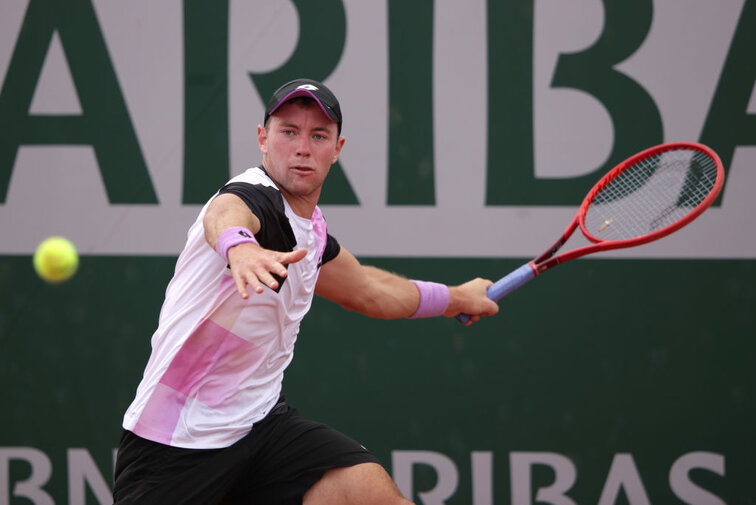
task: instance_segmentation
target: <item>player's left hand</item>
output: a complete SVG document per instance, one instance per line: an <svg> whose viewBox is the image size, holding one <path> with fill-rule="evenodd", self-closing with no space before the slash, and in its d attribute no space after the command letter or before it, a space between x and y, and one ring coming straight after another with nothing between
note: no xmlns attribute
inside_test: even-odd
<svg viewBox="0 0 756 505"><path fill-rule="evenodd" d="M228 252L229 266L240 296L244 299L249 299L248 285L255 292L259 294L263 292L263 287L266 286L274 290L278 288L279 284L272 274L275 274L282 278L287 276L285 265L300 261L307 253L307 249L299 249L289 252L283 252L264 249L256 244L247 242L231 247Z"/></svg>

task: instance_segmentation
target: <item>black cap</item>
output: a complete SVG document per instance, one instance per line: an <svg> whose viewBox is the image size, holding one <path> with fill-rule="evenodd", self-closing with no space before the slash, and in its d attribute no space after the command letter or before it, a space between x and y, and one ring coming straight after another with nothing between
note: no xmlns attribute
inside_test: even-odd
<svg viewBox="0 0 756 505"><path fill-rule="evenodd" d="M308 79L296 79L283 85L274 92L267 106L265 113L265 122L281 106L286 102L296 97L304 96L312 98L317 102L327 117L337 123L339 135L341 131L342 117L339 103L334 94L324 85L320 82Z"/></svg>

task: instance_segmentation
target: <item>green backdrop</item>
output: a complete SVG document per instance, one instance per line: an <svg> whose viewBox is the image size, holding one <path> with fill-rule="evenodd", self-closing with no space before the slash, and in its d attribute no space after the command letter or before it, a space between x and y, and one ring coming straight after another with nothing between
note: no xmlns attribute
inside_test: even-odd
<svg viewBox="0 0 756 505"><path fill-rule="evenodd" d="M578 503L597 503L615 453L631 453L651 503L678 503L667 482L671 464L691 451L709 451L725 456L726 475L694 469L691 480L731 504L752 504L755 494L753 453L756 448L753 361L756 345L753 339L756 269L753 261L621 261L581 260L550 272L503 302L500 314L467 329L450 319L373 321L319 299L304 322L293 362L285 378L285 392L303 414L335 426L364 443L390 467L392 451L421 450L440 452L456 462L460 485L448 504L471 503L471 451L493 452L494 503L510 502L509 452L517 451L555 452L570 458L578 470L576 482L568 495ZM112 470L111 451L117 444L122 413L131 400L149 352L149 343L175 257L83 257L79 274L65 285L46 285L34 275L29 257L4 257L0 264L0 406L0 447L34 447L46 453L52 463L52 475L45 488L52 496L68 496L67 449L86 447L109 484ZM514 260L362 259L366 262L414 276L454 283L479 275L493 278L519 264ZM416 466L413 488L420 493L437 485L435 471L425 464ZM10 460L9 485L29 478L29 464ZM553 473L545 466L533 470L533 489L553 481ZM29 503L16 497L11 504Z"/></svg>

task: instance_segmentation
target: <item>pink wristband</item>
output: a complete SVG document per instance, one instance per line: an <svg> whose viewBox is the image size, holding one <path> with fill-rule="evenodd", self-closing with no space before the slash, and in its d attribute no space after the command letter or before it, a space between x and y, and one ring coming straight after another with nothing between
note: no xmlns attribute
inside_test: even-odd
<svg viewBox="0 0 756 505"><path fill-rule="evenodd" d="M409 319L434 317L443 315L448 306L450 297L448 286L438 283L424 281L412 280L410 281L416 285L420 295L420 300L418 308L413 315L409 316Z"/></svg>
<svg viewBox="0 0 756 505"><path fill-rule="evenodd" d="M228 250L232 247L244 243L248 243L250 242L259 245L252 232L244 227L239 226L229 228L223 231L218 238L216 244L216 251L228 264Z"/></svg>

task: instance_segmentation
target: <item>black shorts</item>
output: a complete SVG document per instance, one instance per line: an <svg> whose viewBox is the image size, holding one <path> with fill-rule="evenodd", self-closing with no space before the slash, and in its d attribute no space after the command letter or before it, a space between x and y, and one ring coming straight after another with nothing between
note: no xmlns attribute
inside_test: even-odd
<svg viewBox="0 0 756 505"><path fill-rule="evenodd" d="M293 407L284 404L275 409L264 419L254 425L250 433L232 446L221 449L188 449L172 447L143 439L129 431L124 431L118 453L115 470L114 503L118 505L135 504L145 505L186 504L301 504L305 492L331 468L351 466L365 462L379 463L376 457L356 441L325 425L302 418Z"/></svg>

